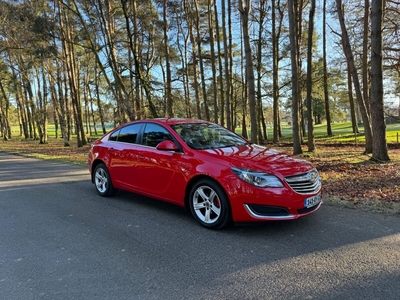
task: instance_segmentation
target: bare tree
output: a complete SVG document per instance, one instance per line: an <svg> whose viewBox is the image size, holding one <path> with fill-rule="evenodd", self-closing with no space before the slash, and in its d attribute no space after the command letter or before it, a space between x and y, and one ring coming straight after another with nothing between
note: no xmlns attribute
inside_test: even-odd
<svg viewBox="0 0 400 300"><path fill-rule="evenodd" d="M217 77L216 62L215 41L214 34L215 36L214 28L214 24L213 19L214 15L213 10L213 4L214 0L208 0L207 4L208 6L208 30L210 38L210 50L211 62L212 76L213 98L213 105L214 113L213 118L215 123L218 123L218 94Z"/></svg>
<svg viewBox="0 0 400 300"><path fill-rule="evenodd" d="M230 79L231 77L229 65L229 55L230 49L228 45L228 36L227 31L228 29L226 25L226 8L225 1L227 0L222 0L222 28L223 34L224 56L224 60L225 82L225 104L226 124L227 128L232 129L231 108L231 88Z"/></svg>
<svg viewBox="0 0 400 300"><path fill-rule="evenodd" d="M173 112L172 105L173 107L172 91L171 82L172 84L171 69L170 57L169 38L169 34L168 11L168 0L163 0L163 22L164 42L165 58L166 80L165 84L166 104L166 117L173 117Z"/></svg>
<svg viewBox="0 0 400 300"><path fill-rule="evenodd" d="M201 14L198 2L197 0L194 0L196 18L195 19L196 35L197 47L198 55L198 59L200 70L201 85L202 89L203 103L205 119L210 121L210 115L207 100L206 84L205 75L202 46L201 29L201 21L202 21L200 16Z"/></svg>
<svg viewBox="0 0 400 300"><path fill-rule="evenodd" d="M336 0L337 7L337 11L338 15L342 33L343 49L348 63L349 69L351 74L356 96L363 122L366 141L365 149L365 153L372 153L372 130L371 125L370 118L367 107L368 103L365 103L362 94L357 70L354 62L354 58L353 53L344 19L343 9L341 0Z"/></svg>
<svg viewBox="0 0 400 300"><path fill-rule="evenodd" d="M75 123L76 127L77 139L77 144L79 148L87 144L87 140L85 134L82 117L82 108L80 99L80 95L76 62L77 62L75 48L72 35L73 29L70 23L70 17L68 11L64 11L63 6L64 4L57 0L58 14L60 22L61 35L63 55L66 66L66 69L70 91Z"/></svg>
<svg viewBox="0 0 400 300"><path fill-rule="evenodd" d="M239 3L239 10L241 14L242 21L243 35L246 63L246 71L248 94L250 113L251 135L251 141L254 143L258 143L258 131L257 110L256 95L255 91L254 72L253 64L252 53L250 42L249 29L249 17L251 9L251 0L240 0Z"/></svg>

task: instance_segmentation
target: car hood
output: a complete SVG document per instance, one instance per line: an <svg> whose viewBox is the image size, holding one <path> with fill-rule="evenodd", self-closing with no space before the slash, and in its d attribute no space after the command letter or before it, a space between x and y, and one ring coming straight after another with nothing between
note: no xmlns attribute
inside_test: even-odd
<svg viewBox="0 0 400 300"><path fill-rule="evenodd" d="M314 169L313 165L309 162L303 159L299 159L279 151L254 144L250 144L246 145L204 150L207 154L216 158L219 158L228 163L233 167L246 168L275 174L279 173L283 176L288 176L307 172Z"/></svg>

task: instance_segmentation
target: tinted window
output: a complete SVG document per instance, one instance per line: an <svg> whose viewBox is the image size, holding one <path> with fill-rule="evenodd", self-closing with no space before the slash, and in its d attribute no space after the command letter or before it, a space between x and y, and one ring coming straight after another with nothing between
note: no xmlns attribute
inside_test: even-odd
<svg viewBox="0 0 400 300"><path fill-rule="evenodd" d="M117 141L119 142L132 143L137 143L137 136L141 126L141 124L133 124L124 127L120 130Z"/></svg>
<svg viewBox="0 0 400 300"><path fill-rule="evenodd" d="M110 135L109 139L107 140L112 141L117 141L117 140L120 130L118 130L116 131Z"/></svg>
<svg viewBox="0 0 400 300"><path fill-rule="evenodd" d="M172 136L165 128L157 124L147 123L143 135L143 140L142 144L148 146L152 147L156 147L159 143L165 140L173 140Z"/></svg>

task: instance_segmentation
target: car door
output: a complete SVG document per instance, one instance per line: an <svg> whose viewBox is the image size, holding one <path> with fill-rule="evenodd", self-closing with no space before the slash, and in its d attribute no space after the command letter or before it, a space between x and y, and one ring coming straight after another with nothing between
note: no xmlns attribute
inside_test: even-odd
<svg viewBox="0 0 400 300"><path fill-rule="evenodd" d="M136 149L138 145L138 136L143 125L139 122L134 124L130 124L121 128L115 135L110 136L108 143L110 160L109 165L109 169L114 185L124 188L128 186L135 172L135 168L138 160Z"/></svg>
<svg viewBox="0 0 400 300"><path fill-rule="evenodd" d="M138 161L136 165L135 171L138 175L132 183L145 194L174 202L179 199L170 199L170 190L171 186L175 186L176 181L182 182L183 180L182 176L178 170L182 154L178 152L161 150L156 149L156 146L163 140L175 140L169 131L161 125L153 123L147 123L144 129L141 142L142 146L138 148ZM184 188L184 184L182 184L182 188Z"/></svg>

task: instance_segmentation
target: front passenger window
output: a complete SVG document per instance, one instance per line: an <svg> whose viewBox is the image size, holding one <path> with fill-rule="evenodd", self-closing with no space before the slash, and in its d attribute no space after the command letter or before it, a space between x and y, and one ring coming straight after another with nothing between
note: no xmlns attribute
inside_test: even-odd
<svg viewBox="0 0 400 300"><path fill-rule="evenodd" d="M173 142L173 138L171 134L163 127L157 124L152 124L150 123L146 125L143 135L143 140L142 144L146 146L152 147L156 147L159 143L165 140L172 140Z"/></svg>

